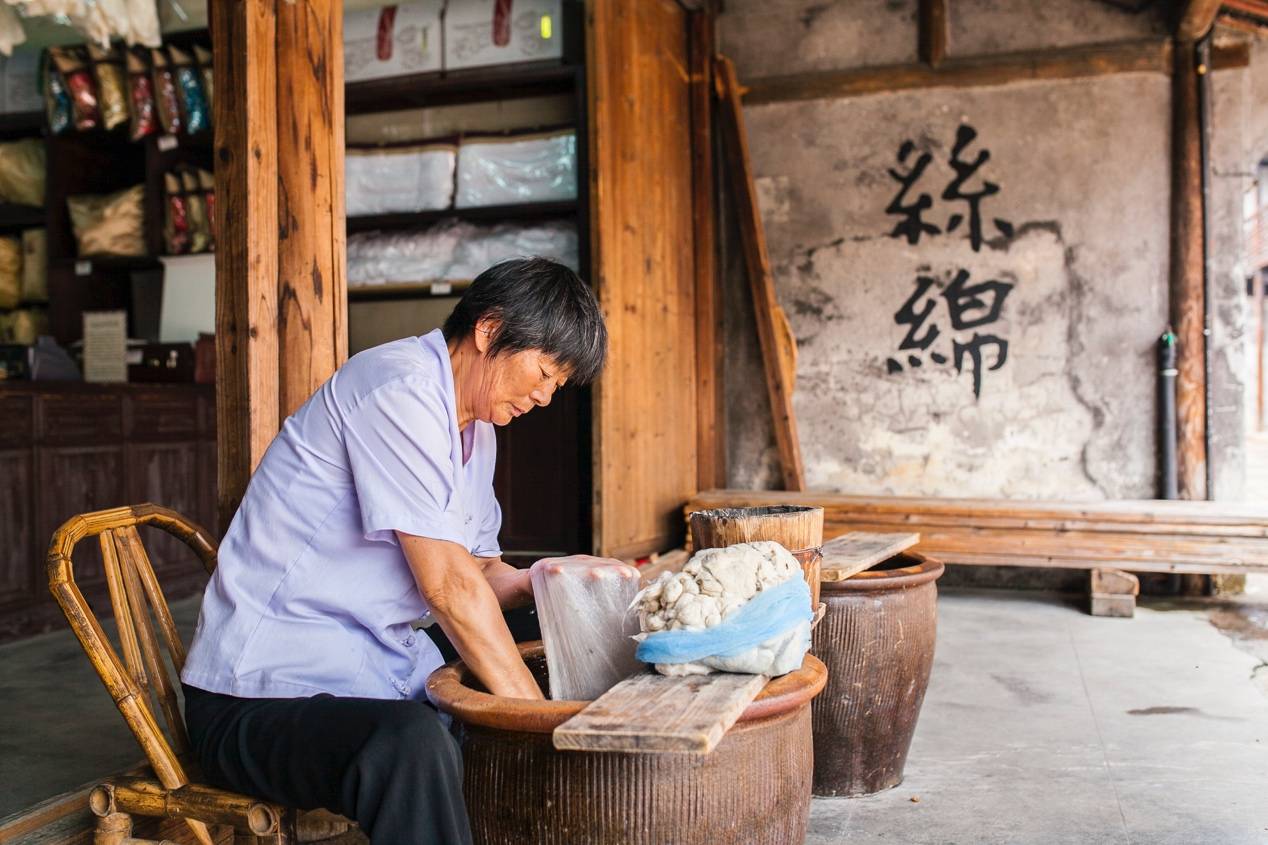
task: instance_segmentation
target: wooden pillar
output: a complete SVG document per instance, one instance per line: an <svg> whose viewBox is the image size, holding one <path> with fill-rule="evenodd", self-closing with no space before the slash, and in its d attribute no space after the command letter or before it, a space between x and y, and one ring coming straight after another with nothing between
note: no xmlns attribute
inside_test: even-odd
<svg viewBox="0 0 1268 845"><path fill-rule="evenodd" d="M1197 64L1195 44L1177 40L1174 51L1173 98L1170 300L1171 321L1178 340L1177 417L1179 492L1183 499L1206 499L1206 367L1204 241L1204 214Z"/></svg>
<svg viewBox="0 0 1268 845"><path fill-rule="evenodd" d="M714 16L711 2L703 10L691 13L688 33L691 89L692 159L696 318L695 330L698 401L697 452L697 484L700 489L712 489L726 486L725 400L723 387L722 318L721 292L717 273L715 228L716 218L713 143L713 104Z"/></svg>
<svg viewBox="0 0 1268 845"><path fill-rule="evenodd" d="M920 0L918 14L918 52L920 61L931 67L936 67L946 58L948 41L948 0Z"/></svg>
<svg viewBox="0 0 1268 845"><path fill-rule="evenodd" d="M342 152L343 134L342 3L319 0L228 0L214 4L212 27L217 93L214 104L218 241L216 257L218 505L221 527L227 527L249 478L281 424L346 358L346 298Z"/></svg>

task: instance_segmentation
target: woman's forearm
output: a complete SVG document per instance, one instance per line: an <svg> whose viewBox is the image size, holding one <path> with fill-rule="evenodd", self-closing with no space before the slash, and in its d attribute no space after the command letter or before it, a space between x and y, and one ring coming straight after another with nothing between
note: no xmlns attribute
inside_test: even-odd
<svg viewBox="0 0 1268 845"><path fill-rule="evenodd" d="M483 573L498 600L499 604L503 610L509 610L531 603L533 599L532 587L528 569L521 570L497 558L488 560L483 566Z"/></svg>
<svg viewBox="0 0 1268 845"><path fill-rule="evenodd" d="M478 562L456 544L399 534L400 540L423 598L428 603L432 615L473 674L494 695L539 700L544 697L521 658L503 617L498 598Z"/></svg>

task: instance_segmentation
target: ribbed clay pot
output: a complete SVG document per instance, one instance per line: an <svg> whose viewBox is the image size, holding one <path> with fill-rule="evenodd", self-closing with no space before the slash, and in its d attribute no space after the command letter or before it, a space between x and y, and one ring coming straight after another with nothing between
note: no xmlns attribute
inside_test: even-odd
<svg viewBox="0 0 1268 845"><path fill-rule="evenodd" d="M812 752L810 702L823 689L827 672L820 661L808 654L801 669L770 682L710 754L557 751L552 744L551 731L589 704L581 701L533 701L496 697L483 691L460 661L436 670L427 681L430 698L457 722L464 761L464 791L476 845L576 844L689 845L798 845L805 839L811 794ZM520 651L542 687L546 689L544 653L540 643L521 644Z"/></svg>
<svg viewBox="0 0 1268 845"><path fill-rule="evenodd" d="M825 617L814 631L812 650L828 668L829 680L823 694L813 704L815 796L855 796L879 792L899 785L930 676L936 640L936 580L945 571L942 563L908 552L840 582L823 582L821 596L827 608Z"/></svg>

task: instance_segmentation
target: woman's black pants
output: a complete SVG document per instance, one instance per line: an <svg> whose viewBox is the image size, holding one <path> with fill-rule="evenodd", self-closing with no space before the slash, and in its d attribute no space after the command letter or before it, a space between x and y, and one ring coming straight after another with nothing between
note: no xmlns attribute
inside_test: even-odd
<svg viewBox="0 0 1268 845"><path fill-rule="evenodd" d="M210 785L300 809L324 808L355 820L375 845L410 845L414 843L469 844L471 837L462 791L462 768L459 748L434 709L425 702L333 697L329 695L291 699L247 699L207 692L185 685L186 720L195 757Z"/></svg>

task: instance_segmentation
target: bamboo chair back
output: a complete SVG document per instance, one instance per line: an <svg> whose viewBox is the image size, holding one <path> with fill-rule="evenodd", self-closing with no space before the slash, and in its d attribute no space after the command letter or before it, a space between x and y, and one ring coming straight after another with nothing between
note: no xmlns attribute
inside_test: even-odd
<svg viewBox="0 0 1268 845"><path fill-rule="evenodd" d="M150 503L83 514L66 521L52 536L47 558L50 588L74 632L163 786L172 790L190 783L181 761L190 746L176 691L185 658L185 649L136 528L145 524L164 530L189 546L210 574L215 569L217 550L211 534L173 511ZM72 552L77 542L97 536L123 658L115 651L73 578ZM200 822L188 820L199 840L210 845L210 836ZM154 701L162 714L169 733L165 736L155 716ZM169 675L160 647L164 646L175 670L175 677Z"/></svg>

